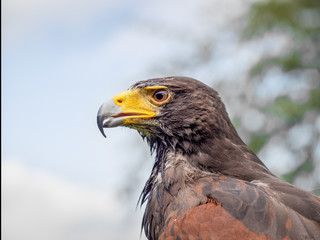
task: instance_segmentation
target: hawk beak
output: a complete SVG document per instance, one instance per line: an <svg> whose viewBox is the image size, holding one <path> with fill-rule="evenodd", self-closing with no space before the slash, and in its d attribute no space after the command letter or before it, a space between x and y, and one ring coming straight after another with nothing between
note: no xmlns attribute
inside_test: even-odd
<svg viewBox="0 0 320 240"><path fill-rule="evenodd" d="M121 108L115 104L113 99L110 99L110 100L102 104L100 108L99 109L97 116L97 124L100 131L105 138L106 136L103 128L107 128L116 127L122 124L124 117L125 116L119 117L115 117L121 115L123 112Z"/></svg>
<svg viewBox="0 0 320 240"><path fill-rule="evenodd" d="M98 112L97 117L97 124L102 135L106 137L105 133L103 128L110 128L120 126L127 126L131 124L141 124L141 119L148 119L153 117L157 115L155 111L147 102L146 98L141 95L140 90L128 90L117 95L108 101L102 104Z"/></svg>

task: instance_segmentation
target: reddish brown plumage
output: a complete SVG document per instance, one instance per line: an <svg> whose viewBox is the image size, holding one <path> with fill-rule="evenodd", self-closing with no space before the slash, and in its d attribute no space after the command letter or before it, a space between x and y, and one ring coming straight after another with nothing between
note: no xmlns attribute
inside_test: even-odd
<svg viewBox="0 0 320 240"><path fill-rule="evenodd" d="M196 207L186 212L177 218L172 217L169 223L160 236L158 240L173 240L178 239L182 240L201 239L222 240L220 239L229 240L237 240L241 239L252 240L269 240L273 239L263 234L255 233L251 231L238 220L234 218L227 212L224 209L220 204L217 205L213 203L208 203Z"/></svg>
<svg viewBox="0 0 320 240"><path fill-rule="evenodd" d="M164 219L163 223L151 220L151 225L157 225L156 231L159 235L150 236L151 239L181 239L318 239L320 235L319 223L306 218L282 203L274 196L272 196L268 193L269 189L263 186L258 186L247 181L219 175L196 179L191 186L185 186L179 190L177 194L163 189L158 189L163 198L159 201L152 201L154 195L151 196L148 207L152 206L153 213L148 211L152 218L157 218L161 215ZM313 200L318 200L315 196ZM160 206L161 202L165 206ZM160 211L160 215L155 212Z"/></svg>

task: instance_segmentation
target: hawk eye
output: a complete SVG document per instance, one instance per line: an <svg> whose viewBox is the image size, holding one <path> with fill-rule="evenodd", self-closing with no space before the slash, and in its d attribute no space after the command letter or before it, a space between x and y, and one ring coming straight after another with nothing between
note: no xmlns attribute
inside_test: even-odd
<svg viewBox="0 0 320 240"><path fill-rule="evenodd" d="M157 90L159 91L155 91L154 95L153 93L153 98L155 101L160 103L161 102L165 101L168 97L168 92L164 90Z"/></svg>

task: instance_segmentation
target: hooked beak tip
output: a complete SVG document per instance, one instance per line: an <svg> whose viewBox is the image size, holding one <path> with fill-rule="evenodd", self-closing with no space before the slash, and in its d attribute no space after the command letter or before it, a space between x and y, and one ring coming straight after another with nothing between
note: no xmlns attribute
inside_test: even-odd
<svg viewBox="0 0 320 240"><path fill-rule="evenodd" d="M102 135L106 138L106 136L104 132L104 128L109 128L119 126L122 122L123 118L115 118L112 116L116 116L122 113L122 109L118 106L115 103L113 99L110 99L110 100L102 104L98 111L97 116L97 124L100 131Z"/></svg>
<svg viewBox="0 0 320 240"><path fill-rule="evenodd" d="M106 135L105 135L103 127L104 127L103 124L104 117L103 116L98 114L97 119L97 124L100 131L102 135L106 138Z"/></svg>

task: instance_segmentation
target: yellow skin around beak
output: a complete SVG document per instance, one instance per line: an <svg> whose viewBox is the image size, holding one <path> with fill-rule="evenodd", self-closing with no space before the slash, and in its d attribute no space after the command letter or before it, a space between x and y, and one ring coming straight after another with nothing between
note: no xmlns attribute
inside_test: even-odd
<svg viewBox="0 0 320 240"><path fill-rule="evenodd" d="M149 102L150 96L149 91L147 91L143 89L134 89L132 90L128 90L121 93L113 97L114 103L122 109L122 113L123 115L127 115L123 120L123 124L121 125L124 125L132 123L139 123L134 119L142 119L140 118L148 119L153 117L157 115L157 109Z"/></svg>
<svg viewBox="0 0 320 240"><path fill-rule="evenodd" d="M119 126L123 126L135 124L141 124L143 123L142 119L150 119L156 116L159 113L158 106L168 101L169 97L163 102L159 103L154 100L153 95L157 90L167 90L167 87L163 86L150 86L143 88L136 88L130 89L119 94L115 96L111 99L103 104L101 106L98 112L97 119L97 123L101 133L105 136L103 128L107 128Z"/></svg>

